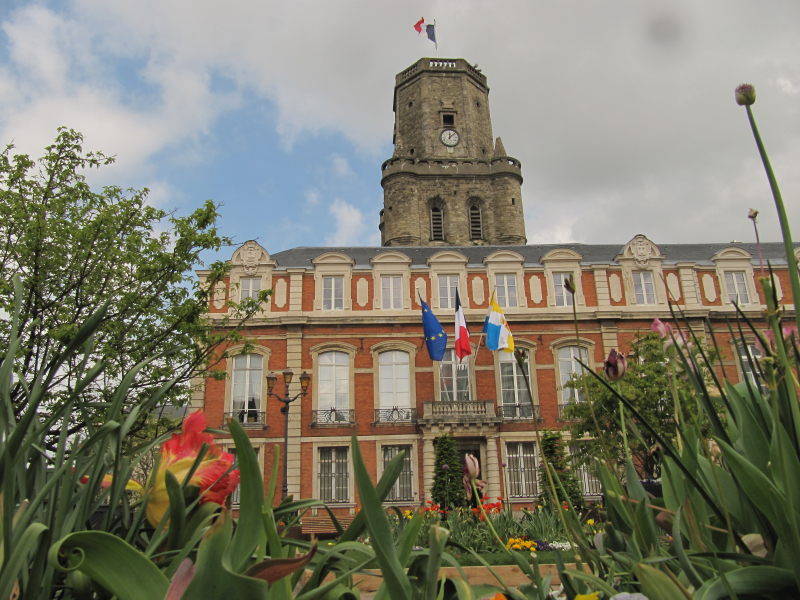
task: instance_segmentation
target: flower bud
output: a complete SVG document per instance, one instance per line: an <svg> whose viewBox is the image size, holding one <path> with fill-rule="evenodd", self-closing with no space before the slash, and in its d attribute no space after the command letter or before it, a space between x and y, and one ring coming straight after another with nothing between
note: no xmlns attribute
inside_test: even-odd
<svg viewBox="0 0 800 600"><path fill-rule="evenodd" d="M480 473L480 469L478 460L473 454L467 453L464 458L464 472L466 476L470 479L477 479Z"/></svg>
<svg viewBox="0 0 800 600"><path fill-rule="evenodd" d="M735 98L738 105L753 105L756 99L756 94L754 86L750 84L740 84L735 91Z"/></svg>
<svg viewBox="0 0 800 600"><path fill-rule="evenodd" d="M758 210L750 208L748 212L748 218L754 221L757 219L759 212Z"/></svg>
<svg viewBox="0 0 800 600"><path fill-rule="evenodd" d="M611 381L617 381L623 377L627 366L625 357L614 349L612 349L609 354L604 364L604 372L607 378Z"/></svg>
<svg viewBox="0 0 800 600"><path fill-rule="evenodd" d="M651 325L651 330L658 334L660 338L664 339L669 337L672 330L672 326L659 320L661 319L655 318Z"/></svg>
<svg viewBox="0 0 800 600"><path fill-rule="evenodd" d="M574 295L576 291L574 280L572 275L570 275L565 278L563 282L563 286L569 293Z"/></svg>

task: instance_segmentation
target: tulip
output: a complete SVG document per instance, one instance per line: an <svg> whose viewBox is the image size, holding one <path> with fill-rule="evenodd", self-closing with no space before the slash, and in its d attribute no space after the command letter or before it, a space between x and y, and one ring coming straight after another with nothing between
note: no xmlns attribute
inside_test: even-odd
<svg viewBox="0 0 800 600"><path fill-rule="evenodd" d="M131 479L126 482L125 489L129 491L135 491L141 493L143 489L140 483L135 480ZM112 486L113 480L113 475L106 473L100 483L101 489L106 489ZM82 475L79 480L83 485L87 484L90 479L88 475Z"/></svg>
<svg viewBox="0 0 800 600"><path fill-rule="evenodd" d="M738 105L746 105L748 106L754 104L756 98L756 94L754 86L750 84L740 84L735 91L735 98Z"/></svg>
<svg viewBox="0 0 800 600"><path fill-rule="evenodd" d="M225 500L236 488L239 482L239 470L230 470L234 460L233 455L225 452L215 443L212 434L205 433L206 423L206 416L201 410L190 415L184 420L181 432L174 435L162 445L158 469L148 480L146 492L147 502L146 513L148 521L155 527L163 518L169 507L169 499L166 486L166 475L168 471L174 475L178 482L183 483L204 447L206 451L190 478L187 484L199 489L200 503L211 502L223 504Z"/></svg>
<svg viewBox="0 0 800 600"><path fill-rule="evenodd" d="M607 378L612 382L617 381L623 377L627 366L625 357L614 349L612 349L609 354L604 364L604 372Z"/></svg>
<svg viewBox="0 0 800 600"><path fill-rule="evenodd" d="M658 334L660 338L664 339L669 337L672 330L672 326L667 323L662 322L659 318L655 318L651 325L651 330Z"/></svg>
<svg viewBox="0 0 800 600"><path fill-rule="evenodd" d="M480 468L478 460L473 454L467 453L464 458L464 471L467 476L471 479L477 479L480 474Z"/></svg>

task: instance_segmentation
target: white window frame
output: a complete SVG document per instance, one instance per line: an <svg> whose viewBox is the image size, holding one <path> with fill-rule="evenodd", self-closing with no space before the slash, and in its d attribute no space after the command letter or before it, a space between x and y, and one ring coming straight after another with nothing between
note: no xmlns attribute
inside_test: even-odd
<svg viewBox="0 0 800 600"><path fill-rule="evenodd" d="M505 482L507 486L506 493L506 498L533 498L539 496L539 467L540 463L538 449L534 441L506 441L506 478Z"/></svg>
<svg viewBox="0 0 800 600"><path fill-rule="evenodd" d="M462 367L458 369L458 359L453 348L447 348L439 367L437 385L439 401L450 402L472 402L472 381L471 372L468 362L463 363ZM449 382L452 382L447 389L445 387Z"/></svg>
<svg viewBox="0 0 800 600"><path fill-rule="evenodd" d="M239 298L240 302L247 298L257 298L261 290L262 277L241 277L239 280Z"/></svg>
<svg viewBox="0 0 800 600"><path fill-rule="evenodd" d="M438 276L438 287L439 307L446 309L455 309L455 294L459 287L460 279L459 275L455 274L444 274Z"/></svg>
<svg viewBox="0 0 800 600"><path fill-rule="evenodd" d="M352 356L347 351L338 349L329 349L319 352L316 358L317 372L314 389L316 393L316 410L349 410L351 406L352 388ZM329 381L332 382L332 389L325 388Z"/></svg>
<svg viewBox="0 0 800 600"><path fill-rule="evenodd" d="M499 305L504 308L516 308L518 305L518 297L517 276L513 273L500 273L495 276L495 282L496 298Z"/></svg>
<svg viewBox="0 0 800 600"><path fill-rule="evenodd" d="M230 409L232 413L240 411L246 412L252 410L260 412L262 408L264 371L266 357L258 353L244 353L231 356L231 392ZM250 400L255 400L255 406L250 406Z"/></svg>
<svg viewBox="0 0 800 600"><path fill-rule="evenodd" d="M552 277L554 296L554 305L560 307L573 307L574 295L567 290L564 283L567 279L571 277L574 283L576 280L575 273L570 271L555 271L552 273Z"/></svg>
<svg viewBox="0 0 800 600"><path fill-rule="evenodd" d="M760 347L755 343L751 342L747 342L743 344L739 343L735 343L735 355L737 359L740 375L740 381L744 383L749 380L750 384L757 388L761 388L764 382L759 382L751 366L750 359L752 359L754 363L763 357Z"/></svg>
<svg viewBox="0 0 800 600"><path fill-rule="evenodd" d="M559 400L560 408L572 403L585 401L582 390L576 388L566 387L565 384L572 380L576 375L579 376L585 372L582 366L574 359L579 358L586 364L590 366L591 349L583 344L570 343L561 345L556 348L556 362L558 370L559 392Z"/></svg>
<svg viewBox="0 0 800 600"><path fill-rule="evenodd" d="M726 289L726 297L727 303L731 304L746 305L751 303L750 294L747 278L748 274L746 270L725 270L723 273Z"/></svg>
<svg viewBox="0 0 800 600"><path fill-rule="evenodd" d="M533 412L525 379L514 354L501 351L496 353L498 374L497 376L499 405L502 410L504 419L525 419L538 418ZM526 354L525 368L528 374L531 386L535 388L534 380L530 378L531 370L530 360L533 355L533 351L527 348L517 348ZM506 387L509 370L513 383L513 387ZM534 403L538 407L538 402L534 388Z"/></svg>
<svg viewBox="0 0 800 600"><path fill-rule="evenodd" d="M656 289L654 281L653 272L649 270L634 270L632 273L635 301L637 305L653 305L657 303Z"/></svg>
<svg viewBox="0 0 800 600"><path fill-rule="evenodd" d="M324 275L321 277L322 283L322 310L335 310L337 311L344 310L344 276L340 275Z"/></svg>
<svg viewBox="0 0 800 600"><path fill-rule="evenodd" d="M403 276L399 274L385 274L380 276L381 292L381 308L385 310L397 310L403 308L403 289L404 287Z"/></svg>
<svg viewBox="0 0 800 600"><path fill-rule="evenodd" d="M379 398L379 408L383 409L400 408L411 408L411 356L407 351L396 349L388 349L378 353L378 376Z"/></svg>

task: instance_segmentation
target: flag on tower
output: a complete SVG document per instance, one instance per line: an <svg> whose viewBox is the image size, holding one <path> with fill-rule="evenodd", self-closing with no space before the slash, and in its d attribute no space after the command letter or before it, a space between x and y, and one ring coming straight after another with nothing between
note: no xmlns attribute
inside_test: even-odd
<svg viewBox="0 0 800 600"><path fill-rule="evenodd" d="M421 33L422 31L422 27L424 23L424 18L421 18L419 21L414 24L414 29L418 32L416 33Z"/></svg>
<svg viewBox="0 0 800 600"><path fill-rule="evenodd" d="M447 336L440 323L427 304L420 299L422 311L423 328L427 350L432 361L441 361L445 352L447 341Z"/></svg>
<svg viewBox="0 0 800 600"><path fill-rule="evenodd" d="M501 349L507 352L514 352L514 341L503 312L496 300L493 291L490 304L483 328L483 332L486 337L486 346L489 350L496 351Z"/></svg>
<svg viewBox="0 0 800 600"><path fill-rule="evenodd" d="M455 352L459 360L471 354L471 348L469 340L469 335L462 306L461 305L458 291L456 288L455 303Z"/></svg>
<svg viewBox="0 0 800 600"><path fill-rule="evenodd" d="M436 24L430 24L426 25L426 32L428 39L438 46L436 38L435 25Z"/></svg>

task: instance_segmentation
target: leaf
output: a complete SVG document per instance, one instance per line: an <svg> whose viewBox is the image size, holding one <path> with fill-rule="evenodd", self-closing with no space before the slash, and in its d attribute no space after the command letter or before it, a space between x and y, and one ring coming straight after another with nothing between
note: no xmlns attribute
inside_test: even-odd
<svg viewBox="0 0 800 600"><path fill-rule="evenodd" d="M691 597L687 591L683 589L665 573L663 571L642 563L638 563L634 568L634 572L641 585L642 592L647 596L649 600L691 600Z"/></svg>
<svg viewBox="0 0 800 600"><path fill-rule="evenodd" d="M181 600L184 593L194 576L196 569L190 558L185 558L180 564L171 582L164 600Z"/></svg>
<svg viewBox="0 0 800 600"><path fill-rule="evenodd" d="M59 570L67 572L74 570L79 570L121 600L152 600L164 598L169 585L167 578L146 556L119 538L109 533L100 531L81 531L66 536L57 542L50 548L48 556L50 563Z"/></svg>
<svg viewBox="0 0 800 600"><path fill-rule="evenodd" d="M308 564L317 551L316 543L307 554L293 558L287 558L267 559L252 566L246 571L246 575L273 583L294 572Z"/></svg>
<svg viewBox="0 0 800 600"><path fill-rule="evenodd" d="M694 596L695 600L715 600L731 597L731 593L744 595L753 594L761 597L770 592L784 592L780 597L786 598L797 597L799 591L795 579L791 571L770 566L748 566L727 572L704 583L702 587L698 589Z"/></svg>
<svg viewBox="0 0 800 600"><path fill-rule="evenodd" d="M264 502L264 494L263 481L257 457L249 438L239 423L232 419L229 423L230 431L236 446L236 457L240 472L240 502L238 522L229 551L229 556L232 567L236 572L242 570L250 559L256 547L263 543L265 535L262 519L262 509Z"/></svg>
<svg viewBox="0 0 800 600"><path fill-rule="evenodd" d="M39 539L43 533L47 530L46 526L40 523L32 523L25 530L20 537L19 541L14 545L14 551L7 557L0 576L0 598L9 598L15 585L18 585L18 578L21 572L27 567L30 554L37 547Z"/></svg>

